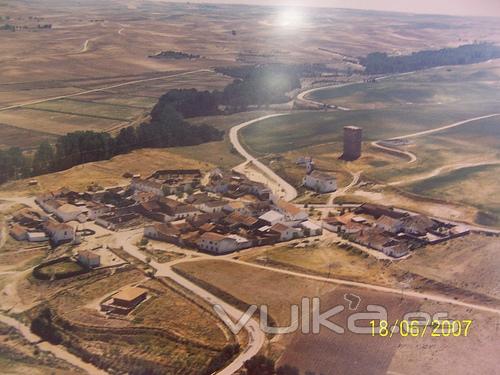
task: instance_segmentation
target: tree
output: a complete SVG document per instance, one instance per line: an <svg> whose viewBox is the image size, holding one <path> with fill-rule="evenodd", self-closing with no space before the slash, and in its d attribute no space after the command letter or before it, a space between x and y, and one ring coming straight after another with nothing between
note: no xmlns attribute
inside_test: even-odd
<svg viewBox="0 0 500 375"><path fill-rule="evenodd" d="M300 375L299 370L295 367L293 367L289 365L285 365L280 367L276 370L276 375Z"/></svg>
<svg viewBox="0 0 500 375"><path fill-rule="evenodd" d="M35 334L39 336L43 339L55 345L62 343L62 338L57 329L53 324L53 318L52 311L48 308L43 308L40 312L33 320L31 323L30 330Z"/></svg>
<svg viewBox="0 0 500 375"><path fill-rule="evenodd" d="M245 361L244 366L247 371L247 375L273 375L275 372L275 364L273 360L267 357L261 355L257 355L249 360Z"/></svg>
<svg viewBox="0 0 500 375"><path fill-rule="evenodd" d="M34 175L38 175L43 174L50 172L53 166L52 166L54 159L54 149L48 141L43 141L39 146L33 157L33 162L32 166Z"/></svg>

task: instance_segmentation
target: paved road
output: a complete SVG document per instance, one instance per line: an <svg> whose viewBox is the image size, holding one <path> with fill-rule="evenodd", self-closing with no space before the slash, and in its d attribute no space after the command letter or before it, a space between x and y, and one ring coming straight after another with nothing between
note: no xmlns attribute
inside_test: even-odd
<svg viewBox="0 0 500 375"><path fill-rule="evenodd" d="M6 315L0 313L0 322L14 328L25 338L31 343L36 345L40 349L51 353L56 357L65 361L93 375L105 375L107 372L97 368L91 364L84 361L69 352L61 345L53 345L47 342L41 342L41 338L31 332L30 328L17 320Z"/></svg>
<svg viewBox="0 0 500 375"><path fill-rule="evenodd" d="M125 86L141 83L167 79L172 78L203 72L214 72L209 69L200 69L196 70L182 73L174 74L151 78L129 81L89 90L82 91L71 94L64 95L41 99L36 100L19 104L11 105L6 107L0 108L0 111L5 111L18 108L41 103L62 99L67 98L74 97L96 92L104 91Z"/></svg>
<svg viewBox="0 0 500 375"><path fill-rule="evenodd" d="M235 126L230 129L229 137L233 146L245 159L245 163L251 162L256 168L260 170L265 178L274 180L278 187L282 190L281 195L284 200L291 201L297 197L297 190L268 167L253 156L241 145L238 134L240 130L255 123L271 118L290 115L287 113L280 113L278 114L274 114L263 116L258 118ZM268 185L269 187L275 184L271 181Z"/></svg>

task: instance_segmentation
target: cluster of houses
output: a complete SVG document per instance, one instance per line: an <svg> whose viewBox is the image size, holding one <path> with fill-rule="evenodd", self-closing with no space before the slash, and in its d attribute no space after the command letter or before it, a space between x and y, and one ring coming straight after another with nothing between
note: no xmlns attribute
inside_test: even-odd
<svg viewBox="0 0 500 375"><path fill-rule="evenodd" d="M249 180L239 173L216 170L210 174L207 185L202 188L205 191L190 195L182 201L166 197L156 198L141 204L144 215L156 220L156 222L146 226L143 233L147 238L173 243L181 246L192 247L214 254L224 254L251 247L276 243L306 236L320 235L323 231L320 226L309 221L307 213L295 205L273 197L268 188L261 184Z"/></svg>
<svg viewBox="0 0 500 375"><path fill-rule="evenodd" d="M78 226L90 220L109 230L143 226L146 237L198 249L216 254L222 254L250 247L321 234L322 228L308 219L308 214L297 206L274 197L269 189L263 184L249 180L243 175L236 172L217 169L208 174L205 185L201 183L203 176L199 170L167 170L157 171L148 178L132 177L130 185L95 191L79 192L63 189L36 197L35 201L45 213L39 213L28 209L20 211L11 230L12 236L19 240L40 241L51 240L53 244L74 241L78 236Z"/></svg>
<svg viewBox="0 0 500 375"><path fill-rule="evenodd" d="M410 251L428 244L434 244L468 234L470 230L464 226L439 221L420 214L411 214L402 210L397 210L391 207L366 203L350 211L344 212L340 215L323 219L323 228L341 234L350 241L382 252L389 256L397 258L407 255Z"/></svg>
<svg viewBox="0 0 500 375"><path fill-rule="evenodd" d="M50 241L55 245L67 242L78 240L79 236L77 230L77 226L72 223L67 223L59 222L44 214L38 211L27 208L23 208L13 216L9 231L11 236L18 241L27 241L35 243Z"/></svg>

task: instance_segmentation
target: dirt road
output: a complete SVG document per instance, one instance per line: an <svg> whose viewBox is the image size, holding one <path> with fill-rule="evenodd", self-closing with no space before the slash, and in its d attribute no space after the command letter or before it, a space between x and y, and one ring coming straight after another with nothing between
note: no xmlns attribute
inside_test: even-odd
<svg viewBox="0 0 500 375"><path fill-rule="evenodd" d="M462 163L450 165L446 165L435 169L427 173L416 176L411 178L407 178L400 180L388 183L388 185L392 186L396 186L405 185L420 181L429 179L444 174L456 171L462 169L476 167L481 166L500 165L500 161L482 161L484 162L470 163Z"/></svg>
<svg viewBox="0 0 500 375"><path fill-rule="evenodd" d="M52 353L56 357L65 361L93 375L103 375L108 374L106 371L99 369L91 364L84 361L69 352L61 345L53 345L47 342L41 342L41 338L31 332L30 328L17 320L6 315L0 313L0 322L14 328L25 338L31 343L35 345L41 350Z"/></svg>
<svg viewBox="0 0 500 375"><path fill-rule="evenodd" d="M229 135L230 141L239 154L246 160L243 165L250 162L256 168L261 171L264 178L270 180L266 185L271 186L276 185L279 190L277 193L285 200L290 201L297 197L297 190L273 171L249 153L241 144L239 138L239 131L244 128L258 122L271 118L290 115L287 113L280 113L278 114L274 114L263 116L253 120L242 123L231 128ZM235 168L241 169L241 165Z"/></svg>
<svg viewBox="0 0 500 375"><path fill-rule="evenodd" d="M212 294L179 275L172 270L171 265L193 260L190 257L189 258L178 260L168 263L160 263L150 260L149 265L153 267L156 271L155 277L167 277L173 280L177 283L203 299L211 305L219 305L234 322L237 322L244 313ZM250 319L245 328L248 334L248 345L227 367L217 373L219 375L230 375L234 373L242 367L245 361L256 355L261 349L265 341L265 334L260 330L258 322L254 319ZM136 230L128 232L119 232L114 235L115 244L122 247L126 252L145 263L147 256L134 245L138 236L141 236L142 230ZM197 253L197 259L202 259L211 258L211 256Z"/></svg>
<svg viewBox="0 0 500 375"><path fill-rule="evenodd" d="M203 72L213 72L209 69L201 69L197 70L175 74L172 74L163 76L144 79L129 81L89 90L81 91L72 94L68 94L64 95L41 99L36 100L19 104L11 105L6 107L0 108L0 111L5 111L13 109L20 108L31 105L38 104L61 99L79 96L91 93L99 92L130 85L141 83L167 79L172 78Z"/></svg>
<svg viewBox="0 0 500 375"><path fill-rule="evenodd" d="M338 189L330 195L326 204L328 205L332 205L336 197L338 197L344 194L358 183L361 175L363 171L359 171L354 173L350 172L353 178L349 185L346 186L342 188Z"/></svg>

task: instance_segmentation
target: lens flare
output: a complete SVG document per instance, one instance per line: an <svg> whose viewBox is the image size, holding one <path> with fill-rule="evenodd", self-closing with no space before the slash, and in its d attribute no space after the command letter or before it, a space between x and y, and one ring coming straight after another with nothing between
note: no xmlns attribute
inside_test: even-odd
<svg viewBox="0 0 500 375"><path fill-rule="evenodd" d="M277 17L277 25L283 27L296 27L301 25L303 21L303 17L301 13L298 9L286 9L279 13Z"/></svg>

